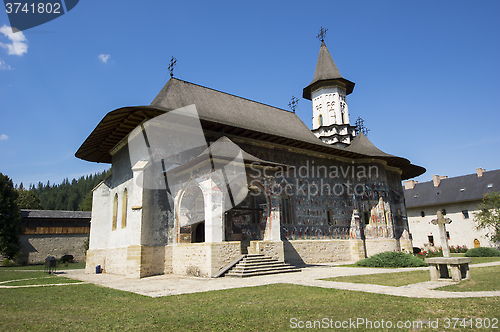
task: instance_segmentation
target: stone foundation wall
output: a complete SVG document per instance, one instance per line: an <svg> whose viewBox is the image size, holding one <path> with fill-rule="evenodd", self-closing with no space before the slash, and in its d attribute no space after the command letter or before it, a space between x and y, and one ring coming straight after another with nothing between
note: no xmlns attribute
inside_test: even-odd
<svg viewBox="0 0 500 332"><path fill-rule="evenodd" d="M292 240L288 241L284 241L284 258L286 262L296 266L303 266L307 264L339 262L347 262L352 260L351 253L350 240Z"/></svg>
<svg viewBox="0 0 500 332"><path fill-rule="evenodd" d="M172 269L175 274L199 276L200 277L210 277L214 275L223 267L241 253L240 242L236 241L231 242L209 243L181 243L172 247Z"/></svg>
<svg viewBox="0 0 500 332"><path fill-rule="evenodd" d="M367 257L383 252L388 251L400 251L399 242L398 240L389 238L380 238L376 239L366 239L365 242Z"/></svg>
<svg viewBox="0 0 500 332"><path fill-rule="evenodd" d="M239 241L228 241L230 242L213 243L209 243L211 250L211 272L210 277L216 274L220 270L228 264L235 258L241 254L241 245Z"/></svg>
<svg viewBox="0 0 500 332"><path fill-rule="evenodd" d="M284 246L282 241L251 241L248 253L251 254L261 254L268 257L271 257L279 261L283 262L285 258L284 257Z"/></svg>
<svg viewBox="0 0 500 332"><path fill-rule="evenodd" d="M91 274L95 273L95 268L98 264L99 265L103 268L106 258L107 249L92 249L94 250L89 250L87 251L86 260L85 273L89 273Z"/></svg>
<svg viewBox="0 0 500 332"><path fill-rule="evenodd" d="M367 257L366 256L363 240L359 239L353 239L351 240L350 241L351 253L351 257L352 261L358 261Z"/></svg>
<svg viewBox="0 0 500 332"><path fill-rule="evenodd" d="M44 263L47 257L52 256L58 259L67 254L73 255L75 261L85 261L85 247L88 236L85 234L59 234L57 235L42 234L38 235L20 235L20 242L22 246L21 250L24 255L24 259L28 261L29 264Z"/></svg>

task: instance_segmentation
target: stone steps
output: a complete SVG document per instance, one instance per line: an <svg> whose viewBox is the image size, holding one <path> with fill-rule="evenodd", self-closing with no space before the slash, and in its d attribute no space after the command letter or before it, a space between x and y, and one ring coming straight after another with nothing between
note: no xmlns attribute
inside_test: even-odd
<svg viewBox="0 0 500 332"><path fill-rule="evenodd" d="M302 270L283 262L280 262L276 259L262 255L258 254L254 254L250 255L245 255L245 257L228 272L227 271L226 276L231 277L246 277L281 273L298 272Z"/></svg>

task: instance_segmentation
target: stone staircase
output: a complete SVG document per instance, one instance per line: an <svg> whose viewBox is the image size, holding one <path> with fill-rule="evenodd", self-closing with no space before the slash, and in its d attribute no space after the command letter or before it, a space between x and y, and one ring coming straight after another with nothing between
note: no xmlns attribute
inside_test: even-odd
<svg viewBox="0 0 500 332"><path fill-rule="evenodd" d="M282 262L280 262L276 259L259 254L246 254L244 258L241 260L224 275L231 277L246 277L273 274L292 272L299 272L302 270L289 264Z"/></svg>

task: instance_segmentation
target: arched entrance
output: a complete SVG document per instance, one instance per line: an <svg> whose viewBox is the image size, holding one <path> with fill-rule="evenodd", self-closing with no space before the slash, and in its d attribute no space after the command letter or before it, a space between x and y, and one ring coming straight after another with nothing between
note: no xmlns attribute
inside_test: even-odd
<svg viewBox="0 0 500 332"><path fill-rule="evenodd" d="M480 242L477 238L475 239L474 240L474 248L476 248L480 247Z"/></svg>
<svg viewBox="0 0 500 332"><path fill-rule="evenodd" d="M182 192L179 202L178 225L178 243L184 243L205 242L205 213L203 192L196 181L190 180Z"/></svg>

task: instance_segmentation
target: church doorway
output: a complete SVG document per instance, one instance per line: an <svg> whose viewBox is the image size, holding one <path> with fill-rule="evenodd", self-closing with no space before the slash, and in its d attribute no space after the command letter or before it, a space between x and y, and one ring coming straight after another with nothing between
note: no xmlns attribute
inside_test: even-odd
<svg viewBox="0 0 500 332"><path fill-rule="evenodd" d="M480 241L478 239L474 239L474 248L476 248L480 247Z"/></svg>
<svg viewBox="0 0 500 332"><path fill-rule="evenodd" d="M250 244L250 241L263 240L267 221L269 214L269 206L268 201L265 195L262 191L256 192L249 192L245 199L236 206L225 213L225 237L226 241L241 241L241 246L242 254L248 253L247 249Z"/></svg>
<svg viewBox="0 0 500 332"><path fill-rule="evenodd" d="M202 222L195 225L192 225L192 241L190 242L195 243L200 243L205 242L205 224L206 223Z"/></svg>
<svg viewBox="0 0 500 332"><path fill-rule="evenodd" d="M204 224L205 215L204 200L203 193L197 182L191 180L186 186L183 191L179 201L178 224L178 243L186 243L205 242L205 237L204 231L205 223Z"/></svg>

